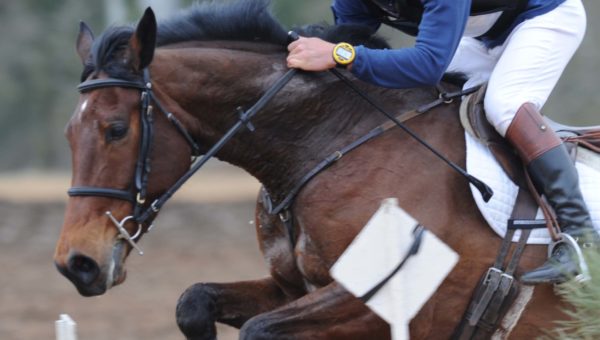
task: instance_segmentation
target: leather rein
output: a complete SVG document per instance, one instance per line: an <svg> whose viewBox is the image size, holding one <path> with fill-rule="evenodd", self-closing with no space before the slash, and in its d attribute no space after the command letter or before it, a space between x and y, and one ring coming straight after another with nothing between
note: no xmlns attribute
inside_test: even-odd
<svg viewBox="0 0 600 340"><path fill-rule="evenodd" d="M81 83L77 88L81 94L98 89L113 87L136 89L141 90L140 106L141 140L134 178L134 188L128 190L87 186L70 187L67 194L72 197L79 197L84 196L113 198L131 202L134 206L133 213L119 220L108 210L106 214L116 227L120 233L119 237L126 241L143 256L143 252L136 241L144 231L144 223L148 222L186 181L191 177L231 139L240 130L245 127L251 131L255 130L250 122L251 118L271 100L293 77L297 73L295 69L290 70L282 77L246 112L239 108L239 121L200 159L193 163L189 170L164 193L148 205L146 199L151 157L151 146L153 134L154 110L152 103L161 111L186 140L190 144L192 151L192 157L199 155L200 151L198 146L189 133L177 118L163 107L152 91L152 86L148 69L143 70L143 81L133 81L111 78L89 80ZM127 222L135 222L138 226L137 230L133 236L124 227ZM152 229L152 223L145 231Z"/></svg>
<svg viewBox="0 0 600 340"><path fill-rule="evenodd" d="M191 146L193 156L198 156L200 152L198 146L189 133L177 118L163 107L154 94L148 69L144 69L142 82L111 78L89 80L81 83L77 88L81 94L98 89L113 87L136 89L141 90L140 106L141 140L134 178L134 188L128 190L86 186L71 187L67 194L72 197L84 196L113 198L131 202L134 206L132 214L119 220L109 211L105 213L118 230L121 238L126 241L143 256L143 252L136 242L143 233L153 228L152 223L145 231L143 225L152 218L182 185L191 177L211 158L238 132L244 128L255 131L250 119L255 115L297 74L298 70L290 69L268 89L251 108L245 111L238 107L239 119L229 131L198 160L194 162L188 171L172 185L169 189L150 204L146 200L148 179L150 172L151 148L154 126L154 109L153 102ZM278 214L288 230L290 241L294 243L293 228L289 208L302 187L316 175L346 154L369 140L378 136L393 126L399 126L413 137L473 183L475 179L463 170L446 159L406 127L402 122L442 104L451 103L454 98L458 98L475 91L477 89L469 89L450 93L440 92L439 98L414 110L406 112L396 117L384 110L367 95L352 85L351 81L336 70L330 70L340 79L382 113L391 120L379 126L362 137L332 154L307 173L279 204L273 204L267 192L263 189L261 198L269 214ZM135 222L138 226L137 231L132 236L124 227L127 222ZM491 196L491 188L487 194Z"/></svg>

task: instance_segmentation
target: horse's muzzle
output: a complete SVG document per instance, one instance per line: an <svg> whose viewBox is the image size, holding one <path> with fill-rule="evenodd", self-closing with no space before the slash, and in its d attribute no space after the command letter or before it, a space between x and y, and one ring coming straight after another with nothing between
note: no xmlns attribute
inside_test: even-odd
<svg viewBox="0 0 600 340"><path fill-rule="evenodd" d="M70 255L65 265L54 262L58 271L70 280L75 286L80 294L84 296L94 296L103 294L106 290L106 282L103 280L98 280L101 275L101 271L96 261L89 257L78 253L75 253Z"/></svg>

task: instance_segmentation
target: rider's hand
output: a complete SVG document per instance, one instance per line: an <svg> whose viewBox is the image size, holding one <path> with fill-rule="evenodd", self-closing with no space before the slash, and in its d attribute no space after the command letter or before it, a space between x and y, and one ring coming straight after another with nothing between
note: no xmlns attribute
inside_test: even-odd
<svg viewBox="0 0 600 340"><path fill-rule="evenodd" d="M291 68L297 68L309 71L324 71L335 67L336 63L333 58L333 51L335 44L330 43L318 38L310 38L300 37L299 39L289 44L288 48L289 54L287 58L287 66Z"/></svg>

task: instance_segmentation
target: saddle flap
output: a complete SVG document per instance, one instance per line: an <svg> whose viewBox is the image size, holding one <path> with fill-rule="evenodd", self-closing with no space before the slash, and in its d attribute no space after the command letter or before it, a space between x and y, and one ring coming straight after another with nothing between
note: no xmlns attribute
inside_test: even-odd
<svg viewBox="0 0 600 340"><path fill-rule="evenodd" d="M472 136L480 141L489 148L495 158L512 181L521 188L527 188L522 162L511 146L495 129L488 121L486 117L483 103L487 87L487 85L483 85L479 90L463 99L460 110L461 122L466 131Z"/></svg>
<svg viewBox="0 0 600 340"><path fill-rule="evenodd" d="M521 161L511 145L501 136L497 132L487 119L484 108L484 99L487 88L487 84L483 84L477 92L466 96L461 103L460 112L460 119L464 129L473 137L480 141L490 149L495 158L499 163L512 181L520 187L525 188L526 184ZM596 153L600 153L600 125L592 126L571 126L558 123L545 115L544 118L550 128L555 131L558 135L566 144L568 149L571 150L577 145L592 151Z"/></svg>

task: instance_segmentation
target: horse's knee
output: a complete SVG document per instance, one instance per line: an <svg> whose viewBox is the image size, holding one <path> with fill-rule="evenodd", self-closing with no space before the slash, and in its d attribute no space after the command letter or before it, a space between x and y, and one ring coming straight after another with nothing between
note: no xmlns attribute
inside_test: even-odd
<svg viewBox="0 0 600 340"><path fill-rule="evenodd" d="M176 318L178 326L188 339L208 339L216 339L215 316L215 296L214 291L209 284L202 284L198 283L191 286L182 294L178 301L176 309Z"/></svg>

